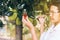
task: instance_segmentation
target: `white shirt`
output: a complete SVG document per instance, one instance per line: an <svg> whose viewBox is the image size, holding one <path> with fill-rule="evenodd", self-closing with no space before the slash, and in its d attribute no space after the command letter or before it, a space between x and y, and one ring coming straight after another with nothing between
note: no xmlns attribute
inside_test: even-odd
<svg viewBox="0 0 60 40"><path fill-rule="evenodd" d="M49 28L47 32L45 32L41 35L40 40L60 40L60 24L56 25L55 28L53 24L50 28Z"/></svg>

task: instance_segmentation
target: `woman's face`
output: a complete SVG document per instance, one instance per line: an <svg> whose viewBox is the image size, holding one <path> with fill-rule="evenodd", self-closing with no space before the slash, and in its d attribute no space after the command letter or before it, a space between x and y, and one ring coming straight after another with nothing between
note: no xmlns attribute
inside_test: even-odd
<svg viewBox="0 0 60 40"><path fill-rule="evenodd" d="M50 21L55 24L59 23L60 21L60 13L57 6L51 5L50 10Z"/></svg>

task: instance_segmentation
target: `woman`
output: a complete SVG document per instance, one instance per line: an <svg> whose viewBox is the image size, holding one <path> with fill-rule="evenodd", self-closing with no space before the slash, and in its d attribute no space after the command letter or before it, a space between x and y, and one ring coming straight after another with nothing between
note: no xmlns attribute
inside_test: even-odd
<svg viewBox="0 0 60 40"><path fill-rule="evenodd" d="M53 24L49 27L51 28L47 28L49 29L45 32L44 31L44 25L45 19L41 16L39 17L40 27L41 25L40 29L41 37L40 35L40 40L60 40L60 3L54 3L56 2L50 4L50 13L49 11L50 17L50 22ZM25 18L24 19L24 15L22 18L22 22L28 27L30 31L32 36L32 40L38 40L35 32L33 24L29 21L28 16Z"/></svg>

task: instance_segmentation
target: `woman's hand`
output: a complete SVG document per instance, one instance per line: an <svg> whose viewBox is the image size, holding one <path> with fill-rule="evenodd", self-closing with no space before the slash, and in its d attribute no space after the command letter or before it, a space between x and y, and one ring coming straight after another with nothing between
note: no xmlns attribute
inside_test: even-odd
<svg viewBox="0 0 60 40"><path fill-rule="evenodd" d="M27 15L25 19L23 15L22 17L22 21L31 31L34 27L33 25L29 20Z"/></svg>
<svg viewBox="0 0 60 40"><path fill-rule="evenodd" d="M37 16L37 18L40 24L44 25L45 21L45 15L41 15L43 16Z"/></svg>
<svg viewBox="0 0 60 40"><path fill-rule="evenodd" d="M35 32L33 24L29 21L28 16L25 17L25 19L23 15L22 17L22 21L29 29L32 35L32 40L38 40L37 37L36 33Z"/></svg>
<svg viewBox="0 0 60 40"><path fill-rule="evenodd" d="M40 15L42 16L38 16L37 18L40 24L40 33L41 35L44 31L44 27L45 21L45 15Z"/></svg>

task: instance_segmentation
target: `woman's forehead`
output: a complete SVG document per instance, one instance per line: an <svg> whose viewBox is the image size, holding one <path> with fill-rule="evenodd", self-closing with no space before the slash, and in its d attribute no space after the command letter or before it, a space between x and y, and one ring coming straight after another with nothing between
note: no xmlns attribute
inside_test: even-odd
<svg viewBox="0 0 60 40"><path fill-rule="evenodd" d="M51 5L50 10L53 11L59 11L57 6Z"/></svg>

